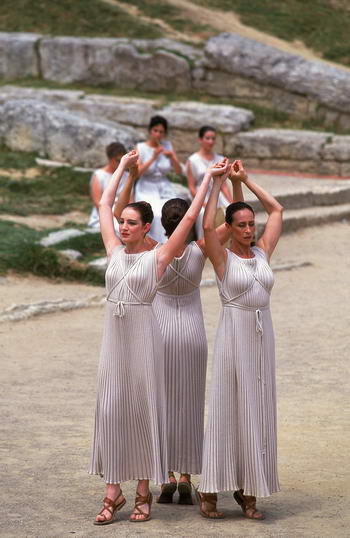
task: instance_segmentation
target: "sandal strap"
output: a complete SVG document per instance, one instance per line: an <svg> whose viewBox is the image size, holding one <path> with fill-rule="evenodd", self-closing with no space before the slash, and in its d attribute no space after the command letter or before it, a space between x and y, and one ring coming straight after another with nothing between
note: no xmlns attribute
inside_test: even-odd
<svg viewBox="0 0 350 538"><path fill-rule="evenodd" d="M146 496L140 495L137 491L136 494L134 510L137 510L139 514L144 515L142 516L149 517L149 512L148 514L143 511L140 507L141 505L148 504L150 509L150 507L152 502L152 495L150 491Z"/></svg>

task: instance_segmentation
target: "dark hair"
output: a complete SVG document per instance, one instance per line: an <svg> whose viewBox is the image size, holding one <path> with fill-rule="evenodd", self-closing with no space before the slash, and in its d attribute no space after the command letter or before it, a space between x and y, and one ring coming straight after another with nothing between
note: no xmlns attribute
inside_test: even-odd
<svg viewBox="0 0 350 538"><path fill-rule="evenodd" d="M205 125L200 128L198 132L198 136L199 138L203 138L206 132L211 131L215 133L216 133L216 129L214 127L207 125Z"/></svg>
<svg viewBox="0 0 350 538"><path fill-rule="evenodd" d="M232 203L226 207L225 220L230 226L232 224L233 218L234 213L240 210L244 209L248 209L255 215L253 208L248 204L244 202L239 201L237 202Z"/></svg>
<svg viewBox="0 0 350 538"><path fill-rule="evenodd" d="M115 157L123 155L127 152L125 147L122 143L116 142L111 142L106 148L106 154L108 159L111 159Z"/></svg>
<svg viewBox="0 0 350 538"><path fill-rule="evenodd" d="M148 128L148 132L149 131L154 127L157 125L162 125L164 128L166 134L168 131L168 123L166 119L162 116L158 115L154 115L156 116L151 117Z"/></svg>
<svg viewBox="0 0 350 538"><path fill-rule="evenodd" d="M148 202L142 201L138 201L140 202L135 202L127 204L125 207L129 207L135 210L140 214L141 220L143 224L149 223L151 224L153 220L154 216L153 211L151 206Z"/></svg>
<svg viewBox="0 0 350 538"><path fill-rule="evenodd" d="M170 237L184 216L187 211L189 207L188 202L183 199L179 198L175 198L169 200L163 205L162 210L161 222L165 230L166 236Z"/></svg>

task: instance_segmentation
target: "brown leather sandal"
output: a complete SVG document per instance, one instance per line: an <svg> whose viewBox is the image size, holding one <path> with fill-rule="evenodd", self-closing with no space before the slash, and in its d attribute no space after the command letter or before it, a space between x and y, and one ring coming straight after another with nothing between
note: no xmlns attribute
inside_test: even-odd
<svg viewBox="0 0 350 538"><path fill-rule="evenodd" d="M223 519L225 517L224 513L216 511L217 499L217 493L201 493L195 488L195 492L199 505L200 509L200 513L202 517L215 520L219 519ZM210 509L206 511L202 509L202 504L204 503L208 504Z"/></svg>
<svg viewBox="0 0 350 538"><path fill-rule="evenodd" d="M93 525L107 525L112 523L116 521L116 517L114 517L120 509L124 506L126 502L125 498L118 503L118 499L123 496L122 491L121 491L117 498L113 502L110 498L106 497L102 500L104 505L98 515L100 515L105 519L101 520L94 520ZM111 518L107 519L106 515L102 513L106 510L111 514Z"/></svg>
<svg viewBox="0 0 350 538"><path fill-rule="evenodd" d="M185 505L193 505L192 492L192 484L190 480L191 476L190 474L185 473L181 473L180 480L182 478L181 477L185 477L187 481L179 481L177 486L179 494L178 504Z"/></svg>
<svg viewBox="0 0 350 538"><path fill-rule="evenodd" d="M174 473L170 471L168 474L169 479L173 477L174 480L163 484L161 488L161 493L157 499L157 503L165 503L163 504L172 503L173 501L173 496L176 491L177 487L177 482Z"/></svg>
<svg viewBox="0 0 350 538"><path fill-rule="evenodd" d="M257 520L261 520L265 519L265 515L256 509L256 496L251 496L243 495L243 489L237 491L233 494L235 501L241 506L244 516L250 519Z"/></svg>
<svg viewBox="0 0 350 538"><path fill-rule="evenodd" d="M139 492L136 492L135 504L133 514L130 515L142 515L144 517L141 519L132 519L131 516L130 516L129 521L134 522L145 522L150 520L151 518L151 508L153 497L151 492L150 492L145 496L140 495ZM147 514L139 507L145 504L148 504L149 508L149 513ZM138 512L135 514L135 510Z"/></svg>

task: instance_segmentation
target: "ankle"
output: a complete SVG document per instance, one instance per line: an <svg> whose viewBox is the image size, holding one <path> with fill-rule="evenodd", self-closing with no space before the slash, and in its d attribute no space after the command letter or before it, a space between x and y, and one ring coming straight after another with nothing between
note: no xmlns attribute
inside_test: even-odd
<svg viewBox="0 0 350 538"><path fill-rule="evenodd" d="M114 500L120 495L121 491L120 484L106 484L106 497L111 498L109 499Z"/></svg>

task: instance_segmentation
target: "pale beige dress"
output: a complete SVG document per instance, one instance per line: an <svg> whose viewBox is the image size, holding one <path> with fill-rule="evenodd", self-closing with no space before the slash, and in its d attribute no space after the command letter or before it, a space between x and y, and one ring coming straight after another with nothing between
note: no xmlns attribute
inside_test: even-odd
<svg viewBox="0 0 350 538"><path fill-rule="evenodd" d="M212 382L207 425L205 434L203 460L203 467L199 490L205 492L233 491L244 488L244 494L264 497L279 490L277 467L275 363L274 336L269 306L270 294L274 282L272 271L263 250L253 246L254 259L243 259L228 251L228 255L224 277L218 284L222 305L222 309L215 343Z"/></svg>
<svg viewBox="0 0 350 538"><path fill-rule="evenodd" d="M181 257L175 257L162 277L153 306L165 342L165 381L167 412L168 468L173 471L194 474L200 474L201 466L203 441L205 385L207 358L207 345L199 287L205 259L201 250L195 242L191 242L186 248Z"/></svg>
<svg viewBox="0 0 350 538"><path fill-rule="evenodd" d="M105 482L114 484L133 479L151 479L159 485L166 481L168 468L167 457L166 422L166 407L164 385L164 346L158 323L151 306L157 290L156 265L156 250L135 254L125 254L124 246L114 248L106 274L107 301L104 330L98 375L94 436L89 474L98 474L104 477Z"/></svg>

